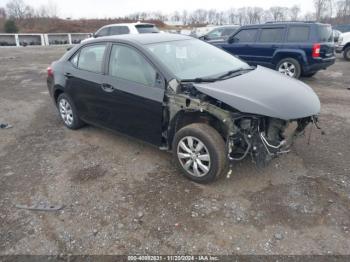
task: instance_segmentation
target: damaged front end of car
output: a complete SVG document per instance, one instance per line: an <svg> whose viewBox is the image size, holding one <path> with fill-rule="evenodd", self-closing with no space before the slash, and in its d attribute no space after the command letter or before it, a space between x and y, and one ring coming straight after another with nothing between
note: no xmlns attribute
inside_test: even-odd
<svg viewBox="0 0 350 262"><path fill-rule="evenodd" d="M238 161L242 160L248 156L250 156L253 162L259 167L263 167L273 158L279 156L277 155L288 153L295 139L304 133L306 126L310 123L317 121L317 117L313 116L287 121L275 118L255 115L233 114L234 124L237 128L237 132L233 135L228 137L227 140L228 158L233 161Z"/></svg>
<svg viewBox="0 0 350 262"><path fill-rule="evenodd" d="M165 119L163 136L165 141L169 141L165 147L169 148L174 133L182 127L191 122L204 122L214 127L221 135L226 143L227 157L231 162L240 161L248 157L259 167L265 166L271 159L285 153L288 153L295 139L304 133L306 127L311 123L317 123L318 120L317 115L312 115L294 119L281 119L264 115L242 112L234 107L198 90L195 84L191 83L182 83L175 80L169 83L164 106L165 110Z"/></svg>

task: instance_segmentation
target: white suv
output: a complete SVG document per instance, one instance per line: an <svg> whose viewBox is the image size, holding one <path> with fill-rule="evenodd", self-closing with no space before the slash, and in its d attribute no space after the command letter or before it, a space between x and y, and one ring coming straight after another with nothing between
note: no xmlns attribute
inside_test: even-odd
<svg viewBox="0 0 350 262"><path fill-rule="evenodd" d="M348 33L342 33L339 37L338 43L336 47L336 52L339 53L343 52L343 55L346 60L350 61L350 32L346 32Z"/></svg>
<svg viewBox="0 0 350 262"><path fill-rule="evenodd" d="M112 24L104 26L97 30L90 38L86 39L81 42L82 43L90 39L95 38L106 36L114 35L131 34L153 33L159 33L158 29L154 24L137 22L137 23Z"/></svg>

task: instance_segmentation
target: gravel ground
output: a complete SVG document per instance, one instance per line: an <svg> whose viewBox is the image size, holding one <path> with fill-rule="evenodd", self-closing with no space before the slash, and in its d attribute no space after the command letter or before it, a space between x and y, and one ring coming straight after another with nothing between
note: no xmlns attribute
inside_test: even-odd
<svg viewBox="0 0 350 262"><path fill-rule="evenodd" d="M318 93L322 104L321 123L324 134L317 130L308 128L306 135L298 140L291 153L274 160L269 166L258 171L249 159L234 166L232 176L208 185L199 185L185 179L174 166L171 155L134 139L89 126L77 131L68 130L62 124L48 94L46 84L46 67L65 52L64 47L26 48L0 48L0 123L10 123L14 128L0 130L0 254L270 254L350 254L350 102L350 64L339 57L335 65L309 79L302 79ZM16 208L16 205L31 205L39 203L65 206L62 210L54 212L39 212Z"/></svg>

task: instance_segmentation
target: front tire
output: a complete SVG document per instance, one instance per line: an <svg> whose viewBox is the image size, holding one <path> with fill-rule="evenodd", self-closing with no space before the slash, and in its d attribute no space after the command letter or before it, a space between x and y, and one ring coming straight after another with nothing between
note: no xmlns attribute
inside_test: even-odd
<svg viewBox="0 0 350 262"><path fill-rule="evenodd" d="M350 46L346 48L345 48L343 52L344 59L348 61L350 61Z"/></svg>
<svg viewBox="0 0 350 262"><path fill-rule="evenodd" d="M203 183L207 183L212 181L219 177L225 170L227 161L225 145L224 141L219 133L212 127L206 124L196 123L184 127L176 133L173 142L173 155L178 166L183 172L184 176L196 182Z"/></svg>
<svg viewBox="0 0 350 262"><path fill-rule="evenodd" d="M77 113L76 107L75 106L72 100L67 94L63 93L61 94L60 94L57 100L57 107L61 118L65 126L69 128L74 130L78 129L84 125L84 124L80 119Z"/></svg>
<svg viewBox="0 0 350 262"><path fill-rule="evenodd" d="M301 73L301 67L299 63L296 59L292 58L286 58L279 61L276 67L276 70L283 74L297 79L300 77Z"/></svg>

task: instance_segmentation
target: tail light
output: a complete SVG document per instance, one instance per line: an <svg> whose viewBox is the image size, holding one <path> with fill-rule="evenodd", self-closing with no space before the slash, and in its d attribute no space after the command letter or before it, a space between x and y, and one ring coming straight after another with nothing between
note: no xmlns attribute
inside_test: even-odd
<svg viewBox="0 0 350 262"><path fill-rule="evenodd" d="M53 69L50 67L47 68L47 73L48 77L53 77Z"/></svg>
<svg viewBox="0 0 350 262"><path fill-rule="evenodd" d="M315 58L320 57L320 51L321 47L319 43L315 43L317 44L313 44L312 51L312 57Z"/></svg>

